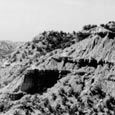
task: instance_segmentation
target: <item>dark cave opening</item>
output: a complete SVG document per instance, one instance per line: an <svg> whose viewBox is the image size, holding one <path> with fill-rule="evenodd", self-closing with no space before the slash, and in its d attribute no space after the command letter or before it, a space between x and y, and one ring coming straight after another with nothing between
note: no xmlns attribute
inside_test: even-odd
<svg viewBox="0 0 115 115"><path fill-rule="evenodd" d="M59 70L40 70L34 69L36 70L29 70L25 76L24 80L21 87L21 91L23 91L29 94L33 94L37 93L41 94L47 90L47 88L50 88L56 84L59 79L66 75L69 71L65 71L67 70L59 72Z"/></svg>

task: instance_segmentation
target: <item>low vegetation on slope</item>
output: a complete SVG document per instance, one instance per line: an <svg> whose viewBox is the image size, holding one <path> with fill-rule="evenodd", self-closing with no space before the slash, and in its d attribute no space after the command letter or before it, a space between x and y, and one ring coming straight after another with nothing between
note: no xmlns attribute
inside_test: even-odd
<svg viewBox="0 0 115 115"><path fill-rule="evenodd" d="M84 26L82 30L78 32L68 33L52 31L46 31L40 34L33 39L32 42L28 42L21 46L8 58L10 65L0 69L0 114L3 115L114 115L115 113L115 32L115 22L112 21L106 24L103 24L99 26L93 25L88 25Z"/></svg>
<svg viewBox="0 0 115 115"><path fill-rule="evenodd" d="M67 33L60 31L61 32L53 31L46 31L40 34L35 37L34 38L32 41L33 42L28 42L26 43L22 46L16 51L12 54L10 58L11 60L11 62L21 61L26 60L26 61L29 60L34 57L34 56L39 57L42 55L46 55L45 54L52 51L56 49L63 49L70 46L75 43L76 39L75 41L76 35L70 34L71 33Z"/></svg>

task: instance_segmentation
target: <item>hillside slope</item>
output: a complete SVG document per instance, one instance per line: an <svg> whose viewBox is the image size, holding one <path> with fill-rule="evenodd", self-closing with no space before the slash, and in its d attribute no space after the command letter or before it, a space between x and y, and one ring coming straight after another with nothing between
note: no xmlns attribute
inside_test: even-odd
<svg viewBox="0 0 115 115"><path fill-rule="evenodd" d="M115 22L112 21L106 24L103 24L99 26L91 25L84 26L82 31L72 33L54 32L51 31L43 33L38 36L34 38L32 42L28 42L23 45L12 54L8 59L9 64L3 68L1 68L0 75L0 111L1 115L114 115L115 113L115 51Z"/></svg>

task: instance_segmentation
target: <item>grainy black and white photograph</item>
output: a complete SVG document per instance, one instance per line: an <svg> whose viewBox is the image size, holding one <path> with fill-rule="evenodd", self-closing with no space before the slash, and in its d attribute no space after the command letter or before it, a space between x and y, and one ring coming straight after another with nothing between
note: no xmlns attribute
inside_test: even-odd
<svg viewBox="0 0 115 115"><path fill-rule="evenodd" d="M0 0L0 115L115 115L115 0Z"/></svg>

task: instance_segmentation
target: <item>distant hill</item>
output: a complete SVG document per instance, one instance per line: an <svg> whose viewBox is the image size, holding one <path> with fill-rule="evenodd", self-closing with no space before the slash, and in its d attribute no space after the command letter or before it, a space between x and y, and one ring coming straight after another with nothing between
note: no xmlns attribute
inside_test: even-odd
<svg viewBox="0 0 115 115"><path fill-rule="evenodd" d="M7 56L16 50L18 46L19 46L23 43L19 42L5 41L0 41L0 58L3 58Z"/></svg>

